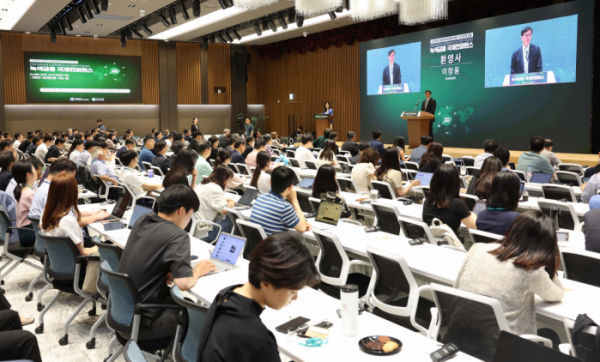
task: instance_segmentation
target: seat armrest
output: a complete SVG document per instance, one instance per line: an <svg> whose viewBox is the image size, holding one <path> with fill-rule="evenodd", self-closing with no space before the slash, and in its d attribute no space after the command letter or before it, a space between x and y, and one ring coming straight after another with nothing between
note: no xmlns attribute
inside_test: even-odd
<svg viewBox="0 0 600 362"><path fill-rule="evenodd" d="M92 255L82 256L80 255L76 257L76 263L80 264L81 262L85 260L100 261L100 259L99 255Z"/></svg>
<svg viewBox="0 0 600 362"><path fill-rule="evenodd" d="M178 305L162 304L151 304L137 303L135 306L134 313L137 314L141 314L142 310L153 309L169 309L180 310L183 308L182 307Z"/></svg>
<svg viewBox="0 0 600 362"><path fill-rule="evenodd" d="M352 268L353 266L360 265L371 267L373 267L374 266L370 263L362 260L356 260L356 259L349 262L349 267Z"/></svg>
<svg viewBox="0 0 600 362"><path fill-rule="evenodd" d="M520 337L537 343L541 343L545 346L549 348L553 348L552 342L551 340L536 335L528 334L522 334L524 335L520 335Z"/></svg>
<svg viewBox="0 0 600 362"><path fill-rule="evenodd" d="M573 355L571 350L571 346L570 343L562 343L561 345L560 343L558 347L561 353L568 355Z"/></svg>

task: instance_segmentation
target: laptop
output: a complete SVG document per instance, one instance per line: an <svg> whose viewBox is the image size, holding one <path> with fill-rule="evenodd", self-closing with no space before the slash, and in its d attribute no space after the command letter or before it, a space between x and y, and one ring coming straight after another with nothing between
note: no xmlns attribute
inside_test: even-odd
<svg viewBox="0 0 600 362"><path fill-rule="evenodd" d="M478 200L475 205L473 211L474 214L478 215L481 211L486 209L486 200Z"/></svg>
<svg viewBox="0 0 600 362"><path fill-rule="evenodd" d="M421 182L420 186L427 186L430 184L433 174L434 173L421 172L417 172L416 177L415 175L415 180L421 180Z"/></svg>
<svg viewBox="0 0 600 362"><path fill-rule="evenodd" d="M581 361L580 359L564 354L557 350L546 347L543 345L520 337L505 331L501 331L492 362L572 362Z"/></svg>
<svg viewBox="0 0 600 362"><path fill-rule="evenodd" d="M132 198L129 194L122 193L117 200L112 211L111 216L102 222L111 222L118 221L122 219Z"/></svg>
<svg viewBox="0 0 600 362"><path fill-rule="evenodd" d="M234 208L243 208L250 207L252 203L256 198L259 194L259 190L250 189L246 189L243 195L234 206Z"/></svg>
<svg viewBox="0 0 600 362"><path fill-rule="evenodd" d="M222 233L221 233L209 260L214 263L217 272L227 271L233 269L244 247L246 240L238 236Z"/></svg>
<svg viewBox="0 0 600 362"><path fill-rule="evenodd" d="M316 179L308 177L307 178L303 178L296 186L300 188L309 189L310 189L313 187L314 181Z"/></svg>
<svg viewBox="0 0 600 362"><path fill-rule="evenodd" d="M533 173L531 178L529 182L531 183L535 183L544 184L550 183L550 181L553 175L552 174L538 173Z"/></svg>
<svg viewBox="0 0 600 362"><path fill-rule="evenodd" d="M343 204L330 202L326 201L321 201L317 214L315 221L312 226L320 230L325 230L336 227L338 223L342 213L343 209Z"/></svg>
<svg viewBox="0 0 600 362"><path fill-rule="evenodd" d="M130 218L127 224L128 224L127 228L115 230L108 231L107 234L111 237L118 239L124 238L128 238L129 235L136 221L142 216L148 213L154 211L151 209L140 205L136 205Z"/></svg>

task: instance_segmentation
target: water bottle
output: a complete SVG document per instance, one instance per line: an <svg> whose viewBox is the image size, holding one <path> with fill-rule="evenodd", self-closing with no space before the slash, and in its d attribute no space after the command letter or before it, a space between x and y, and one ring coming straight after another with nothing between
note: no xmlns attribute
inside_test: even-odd
<svg viewBox="0 0 600 362"><path fill-rule="evenodd" d="M153 178L154 176L153 170L151 169L149 170L148 171L148 176L149 178Z"/></svg>
<svg viewBox="0 0 600 362"><path fill-rule="evenodd" d="M532 171L531 167L528 167L527 176L527 182L531 182L530 181L533 175L533 171Z"/></svg>
<svg viewBox="0 0 600 362"><path fill-rule="evenodd" d="M340 294L342 306L341 310L343 333L343 338L354 338L358 337L358 286L351 284L347 284L340 288L341 293Z"/></svg>

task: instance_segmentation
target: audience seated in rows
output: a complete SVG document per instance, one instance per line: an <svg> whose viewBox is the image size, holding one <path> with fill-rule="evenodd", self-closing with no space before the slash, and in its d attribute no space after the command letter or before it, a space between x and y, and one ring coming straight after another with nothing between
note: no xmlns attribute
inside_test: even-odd
<svg viewBox="0 0 600 362"><path fill-rule="evenodd" d="M254 145L254 149L251 153L250 152L246 158L246 163L248 167L257 167L257 156L259 152L267 152L268 154L267 148L268 148L265 140L263 139L257 139ZM269 165L269 167L268 171L270 172L274 169Z"/></svg>
<svg viewBox="0 0 600 362"><path fill-rule="evenodd" d="M312 148L313 144L313 137L311 133L306 133L301 136L301 141L302 145L295 150L295 157L299 163L302 168L306 168L305 160L306 161L316 162L316 159L309 148Z"/></svg>
<svg viewBox="0 0 600 362"><path fill-rule="evenodd" d="M80 153L76 161L77 167L87 167L91 166L92 159L91 154L91 149L97 145L98 144L94 141L88 141L84 143L84 151Z"/></svg>
<svg viewBox="0 0 600 362"><path fill-rule="evenodd" d="M489 199L492 182L494 178L502 169L502 164L500 160L493 156L485 159L481 170L478 175L474 175L471 181L467 190L467 194L473 195L477 196L480 200L484 200Z"/></svg>
<svg viewBox="0 0 600 362"><path fill-rule="evenodd" d="M513 222L519 214L516 212L520 196L520 190L521 180L513 171L500 171L492 180L489 196L486 201L486 209L479 212L477 216L476 225L477 229L488 232L500 235L504 235L508 230ZM485 161L493 159L489 158Z"/></svg>
<svg viewBox="0 0 600 362"><path fill-rule="evenodd" d="M397 196L402 197L406 196L412 187L421 185L421 181L417 180L411 181L406 188L403 188L402 182L403 180L403 174L400 170L399 157L398 149L394 147L386 148L386 150L383 155L381 164L376 171L376 176L378 181L384 181L389 183Z"/></svg>
<svg viewBox="0 0 600 362"><path fill-rule="evenodd" d="M176 184L185 185L195 189L199 183L198 180L198 172L195 167L199 156L192 150L184 149L179 152L171 168L163 180L162 186L166 189ZM180 140L175 142L181 142Z"/></svg>
<svg viewBox="0 0 600 362"><path fill-rule="evenodd" d="M102 181L106 182L109 186L114 185L118 185L118 178L114 170L110 165L114 156L110 154L107 143L101 143L100 145L93 148L91 153L92 155L92 164L90 168L90 172L92 176L97 175ZM123 190L119 188L109 188L108 198L111 200L117 200Z"/></svg>
<svg viewBox="0 0 600 362"><path fill-rule="evenodd" d="M382 156L385 150L385 148L382 142L381 143L382 132L378 130L374 130L372 134L372 140L368 143L370 143L370 147L374 149Z"/></svg>
<svg viewBox="0 0 600 362"><path fill-rule="evenodd" d="M168 173L169 165L169 161L165 155L169 150L167 147L166 141L160 140L155 143L154 150L156 155L152 162L152 166L158 167L161 171L164 176Z"/></svg>
<svg viewBox="0 0 600 362"><path fill-rule="evenodd" d="M13 177L12 169L15 162L15 157L13 153L9 151L0 152L0 169L1 167L0 176L0 191L6 191L6 189Z"/></svg>
<svg viewBox="0 0 600 362"><path fill-rule="evenodd" d="M242 158L243 157L245 161L247 157L254 149L255 140L253 136L247 136L245 140L246 141L246 145L244 150L242 154Z"/></svg>
<svg viewBox="0 0 600 362"><path fill-rule="evenodd" d="M136 152L127 150L121 154L120 161L123 166L119 175L120 181L129 187L129 188L133 193L132 197L139 197L144 195L151 191L158 190L164 187L160 184L147 183L138 177L138 173L135 169L135 167L138 163L138 156Z"/></svg>
<svg viewBox="0 0 600 362"><path fill-rule="evenodd" d="M442 165L443 161L443 145L436 142L432 142L429 146L427 150L423 155L419 167L419 171L429 173L433 173Z"/></svg>
<svg viewBox="0 0 600 362"><path fill-rule="evenodd" d="M139 159L139 166L142 170L146 170L142 162L146 162L151 164L155 156L151 150L154 148L155 142L154 138L152 134L145 135L143 142L143 146L140 152Z"/></svg>
<svg viewBox="0 0 600 362"><path fill-rule="evenodd" d="M484 153L479 155L475 157L474 166L476 168L481 169L486 158L493 156L498 147L498 143L495 141L491 139L484 141Z"/></svg>
<svg viewBox="0 0 600 362"><path fill-rule="evenodd" d="M71 146L67 154L67 158L72 161L76 162L80 154L84 151L85 147L83 141L78 139L74 140L71 144Z"/></svg>

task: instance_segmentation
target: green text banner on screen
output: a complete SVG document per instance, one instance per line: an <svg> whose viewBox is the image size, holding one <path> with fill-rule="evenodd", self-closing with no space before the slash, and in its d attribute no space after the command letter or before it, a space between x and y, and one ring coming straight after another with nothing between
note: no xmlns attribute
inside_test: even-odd
<svg viewBox="0 0 600 362"><path fill-rule="evenodd" d="M25 67L26 99L27 103L68 103L72 104L87 103L112 104L116 103L137 104L142 103L141 66L141 57L127 56L99 55L52 53L24 52Z"/></svg>
<svg viewBox="0 0 600 362"><path fill-rule="evenodd" d="M501 147L519 150L528 150L530 137L538 135L555 140L555 152L588 153L590 140L593 14L594 0L580 0L528 11L361 43L361 133L366 140L374 129L382 130L384 143L392 143L397 134L407 137L407 124L399 117L403 111L412 111L419 100L425 100L424 92L429 89L437 103L435 114L434 139L448 147L483 148L484 139L495 139ZM420 93L376 94L373 82L382 78L369 78L369 54L372 50L399 46L421 42L421 66ZM387 60L387 52L376 62L376 71L379 75ZM402 56L399 51L392 60L402 66ZM520 34L527 28L532 28L529 33Z"/></svg>

